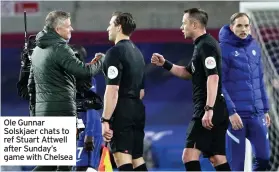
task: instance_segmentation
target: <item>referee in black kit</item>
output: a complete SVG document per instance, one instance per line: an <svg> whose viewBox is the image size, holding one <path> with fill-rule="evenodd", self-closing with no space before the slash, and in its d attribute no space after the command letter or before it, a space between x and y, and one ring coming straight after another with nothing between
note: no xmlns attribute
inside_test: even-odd
<svg viewBox="0 0 279 172"><path fill-rule="evenodd" d="M145 121L145 108L141 100L144 95L144 73L145 63L144 58L141 52L129 38L136 27L135 22L131 14L127 13L116 12L112 16L107 30L109 34L109 40L115 43L113 47L107 51L103 67L103 71L106 77L106 89L104 97L104 107L101 122L102 120L102 134L106 142L110 142L110 144L115 161L119 171L147 171L145 163L142 157L143 155L143 145Z"/></svg>
<svg viewBox="0 0 279 172"><path fill-rule="evenodd" d="M181 29L184 34L185 38L191 38L194 42L194 50L192 58L187 67L175 65L164 59L164 57L158 53L154 53L151 59L151 63L169 70L172 74L183 79L192 79L193 91L194 113L193 117L188 127L186 143L183 153L183 162L187 171L201 171L199 160L201 153L210 160L217 171L230 171L230 167L227 162L225 148L225 137L228 126L228 114L224 98L221 94L222 85L221 80L221 54L218 42L210 35L206 33L206 27L208 20L208 16L206 12L200 9L194 8L183 11L184 12Z"/></svg>

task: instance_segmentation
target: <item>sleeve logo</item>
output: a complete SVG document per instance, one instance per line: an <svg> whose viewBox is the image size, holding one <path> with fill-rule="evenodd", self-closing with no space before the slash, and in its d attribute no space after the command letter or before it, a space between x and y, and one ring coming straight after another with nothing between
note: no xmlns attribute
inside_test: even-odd
<svg viewBox="0 0 279 172"><path fill-rule="evenodd" d="M214 57L207 57L205 60L205 65L207 69L214 69L216 66L216 62Z"/></svg>
<svg viewBox="0 0 279 172"><path fill-rule="evenodd" d="M255 57L256 55L257 54L255 50L252 50L252 53Z"/></svg>
<svg viewBox="0 0 279 172"><path fill-rule="evenodd" d="M117 77L118 75L118 69L114 66L110 66L108 69L108 73L107 74L109 79L113 79Z"/></svg>

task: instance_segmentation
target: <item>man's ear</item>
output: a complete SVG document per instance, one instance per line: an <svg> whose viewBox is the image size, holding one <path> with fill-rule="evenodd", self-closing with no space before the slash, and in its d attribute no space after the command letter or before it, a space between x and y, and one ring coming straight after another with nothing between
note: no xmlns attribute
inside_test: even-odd
<svg viewBox="0 0 279 172"><path fill-rule="evenodd" d="M199 27L199 23L195 21L192 21L192 23L194 27L194 29L197 29Z"/></svg>
<svg viewBox="0 0 279 172"><path fill-rule="evenodd" d="M233 33L233 26L234 25L230 24L230 29Z"/></svg>
<svg viewBox="0 0 279 172"><path fill-rule="evenodd" d="M57 27L56 26L54 30L58 33L59 33L59 28Z"/></svg>
<svg viewBox="0 0 279 172"><path fill-rule="evenodd" d="M121 25L117 26L117 31L120 32L121 30Z"/></svg>

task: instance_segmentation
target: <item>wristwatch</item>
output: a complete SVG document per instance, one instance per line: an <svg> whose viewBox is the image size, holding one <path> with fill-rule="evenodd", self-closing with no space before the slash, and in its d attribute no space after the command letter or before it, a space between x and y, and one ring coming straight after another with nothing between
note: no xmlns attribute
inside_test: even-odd
<svg viewBox="0 0 279 172"><path fill-rule="evenodd" d="M107 122L110 123L110 119L106 119L103 117L101 117L101 123Z"/></svg>
<svg viewBox="0 0 279 172"><path fill-rule="evenodd" d="M208 105L207 104L204 108L205 111L213 110L213 107L211 107Z"/></svg>

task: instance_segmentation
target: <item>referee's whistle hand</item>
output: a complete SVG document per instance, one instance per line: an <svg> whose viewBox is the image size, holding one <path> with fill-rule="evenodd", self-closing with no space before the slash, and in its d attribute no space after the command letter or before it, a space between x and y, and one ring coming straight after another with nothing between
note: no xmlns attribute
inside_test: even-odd
<svg viewBox="0 0 279 172"><path fill-rule="evenodd" d="M163 66L163 65L165 61L165 59L161 54L155 53L154 52L151 58L151 63L157 66Z"/></svg>
<svg viewBox="0 0 279 172"><path fill-rule="evenodd" d="M240 116L236 113L234 114L229 117L232 127L234 130L238 130L243 128L243 124Z"/></svg>
<svg viewBox="0 0 279 172"><path fill-rule="evenodd" d="M210 111L205 111L205 113L202 119L202 123L203 127L209 130L211 130L213 127L214 126L212 122L213 114L213 110L208 110Z"/></svg>

